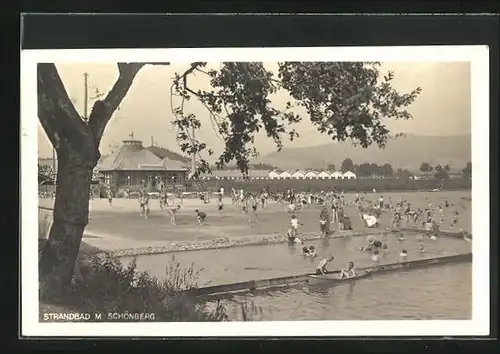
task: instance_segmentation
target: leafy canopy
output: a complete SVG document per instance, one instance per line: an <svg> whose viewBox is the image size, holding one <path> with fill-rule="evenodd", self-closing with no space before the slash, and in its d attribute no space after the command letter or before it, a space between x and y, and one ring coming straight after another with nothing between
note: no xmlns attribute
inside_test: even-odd
<svg viewBox="0 0 500 354"><path fill-rule="evenodd" d="M217 159L216 166L221 168L234 160L242 173L247 173L250 159L258 154L253 142L257 133L264 130L267 136L273 140L279 151L283 145L283 138L294 139L300 136L292 127L304 118L297 113L296 107L304 107L309 119L319 132L329 134L333 140L342 141L349 139L365 148L374 143L383 149L390 135L385 123L387 119L412 119L411 114L406 110L415 100L421 91L418 87L408 93L398 93L392 85L395 73L391 72L384 76L379 72L380 62L279 62L277 76L260 62L223 62L219 69L205 70L206 62L195 62L182 74L176 74L171 91L172 112L175 117L173 124L178 130L177 139L183 152L199 155L201 164L197 172L206 172L210 168L199 152L204 150L212 154L206 143L196 140L190 132L190 128L200 129L201 123L196 115L184 113L184 102L196 97L209 112L211 124L224 144L224 150ZM208 76L211 88L207 90L197 90L189 85L189 76L194 73L202 73ZM282 107L276 107L271 100L271 96L281 89L286 90L293 100ZM172 96L181 97L181 103L174 106Z"/></svg>

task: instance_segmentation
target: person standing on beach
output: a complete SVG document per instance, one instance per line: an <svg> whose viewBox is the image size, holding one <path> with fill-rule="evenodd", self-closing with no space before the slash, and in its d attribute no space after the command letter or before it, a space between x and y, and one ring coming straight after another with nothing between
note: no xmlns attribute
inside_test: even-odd
<svg viewBox="0 0 500 354"><path fill-rule="evenodd" d="M224 213L223 208L224 210L223 199L221 198L219 198L218 203L218 210L220 214L220 216L224 216Z"/></svg>
<svg viewBox="0 0 500 354"><path fill-rule="evenodd" d="M149 196L147 192L146 191L142 191L140 195L139 202L141 210L141 211L140 215L144 217L146 219L148 219L149 211Z"/></svg>
<svg viewBox="0 0 500 354"><path fill-rule="evenodd" d="M180 209L181 207L182 206L178 204L177 206L173 207L169 207L167 210L168 214L169 212L171 226L176 226L176 214Z"/></svg>
<svg viewBox="0 0 500 354"><path fill-rule="evenodd" d="M108 187L107 192L107 197L109 205L112 206L113 195L110 187L109 189Z"/></svg>
<svg viewBox="0 0 500 354"><path fill-rule="evenodd" d="M326 205L324 205L321 210L319 224L320 222L320 229L323 237L327 237L329 235L330 229L329 217Z"/></svg>

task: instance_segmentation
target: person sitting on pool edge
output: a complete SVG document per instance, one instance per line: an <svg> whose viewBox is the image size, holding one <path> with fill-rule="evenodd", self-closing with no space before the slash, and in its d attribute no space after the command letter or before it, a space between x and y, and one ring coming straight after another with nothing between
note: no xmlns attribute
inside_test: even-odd
<svg viewBox="0 0 500 354"><path fill-rule="evenodd" d="M328 264L334 260L334 256L330 256L327 258L325 258L320 261L317 266L316 271L316 275L324 275L329 272L328 271L326 267Z"/></svg>
<svg viewBox="0 0 500 354"><path fill-rule="evenodd" d="M340 274L339 279L354 277L356 276L356 272L354 266L354 264L351 260L348 264L348 266L346 270L342 269Z"/></svg>

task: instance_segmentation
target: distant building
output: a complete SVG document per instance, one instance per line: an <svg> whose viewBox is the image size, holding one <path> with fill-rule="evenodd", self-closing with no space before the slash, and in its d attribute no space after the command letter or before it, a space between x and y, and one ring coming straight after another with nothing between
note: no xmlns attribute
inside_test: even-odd
<svg viewBox="0 0 500 354"><path fill-rule="evenodd" d="M350 171L348 171L344 173L342 177L344 179L356 179L356 175L352 172Z"/></svg>
<svg viewBox="0 0 500 354"><path fill-rule="evenodd" d="M331 174L329 172L325 171L320 171L322 172L318 173L317 178L320 179L329 179L331 178Z"/></svg>
<svg viewBox="0 0 500 354"><path fill-rule="evenodd" d="M269 179L280 179L280 173L279 173L276 171L270 171L268 177L269 175Z"/></svg>
<svg viewBox="0 0 500 354"><path fill-rule="evenodd" d="M98 168L99 173L103 176L104 183L108 185L116 185L118 188L126 186L136 186L145 187L151 190L158 190L164 187L176 185L184 185L187 174L187 170L182 162L177 161L166 158L161 158L143 146L141 141L137 140L124 140L123 145L110 155L106 157L99 163Z"/></svg>
<svg viewBox="0 0 500 354"><path fill-rule="evenodd" d="M206 179L210 180L211 179L234 180L245 179L245 178L253 180L256 179L268 179L269 177L270 171L266 170L249 170L247 176L243 175L241 171L236 169L230 170L215 170L210 174L206 174L202 175L202 179Z"/></svg>
<svg viewBox="0 0 500 354"><path fill-rule="evenodd" d="M340 172L336 171L332 173L331 172L330 178L335 179L341 179L343 178L343 174Z"/></svg>
<svg viewBox="0 0 500 354"><path fill-rule="evenodd" d="M293 173L291 177L295 179L304 179L305 175L304 172L300 171L297 171Z"/></svg>
<svg viewBox="0 0 500 354"><path fill-rule="evenodd" d="M318 172L314 171L307 171L309 172L305 173L304 177L307 179L316 179L318 176Z"/></svg>

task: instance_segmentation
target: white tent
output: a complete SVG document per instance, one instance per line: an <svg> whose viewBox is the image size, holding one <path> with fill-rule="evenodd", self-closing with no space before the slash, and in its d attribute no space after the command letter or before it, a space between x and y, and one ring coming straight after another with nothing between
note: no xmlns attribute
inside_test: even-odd
<svg viewBox="0 0 500 354"><path fill-rule="evenodd" d="M342 173L341 173L337 171L336 171L331 174L331 178L336 179L342 179L343 177Z"/></svg>
<svg viewBox="0 0 500 354"><path fill-rule="evenodd" d="M302 171L297 171L292 174L292 178L297 179L302 179L306 176L305 175Z"/></svg>
<svg viewBox="0 0 500 354"><path fill-rule="evenodd" d="M315 171L311 171L307 172L304 176L306 177L304 178L310 179L314 179L318 178L318 173Z"/></svg>
<svg viewBox="0 0 500 354"><path fill-rule="evenodd" d="M269 178L272 179L280 179L280 175L279 173L275 171L271 171L270 173L269 171Z"/></svg>
<svg viewBox="0 0 500 354"><path fill-rule="evenodd" d="M281 179L288 179L292 177L292 176L289 172L285 171L283 172L279 175L280 180Z"/></svg>
<svg viewBox="0 0 500 354"><path fill-rule="evenodd" d="M344 173L343 176L344 179L356 179L356 175L352 172L350 171L348 171Z"/></svg>
<svg viewBox="0 0 500 354"><path fill-rule="evenodd" d="M331 177L330 173L326 172L327 171L324 171L320 172L317 176L317 178L322 179L329 179Z"/></svg>

